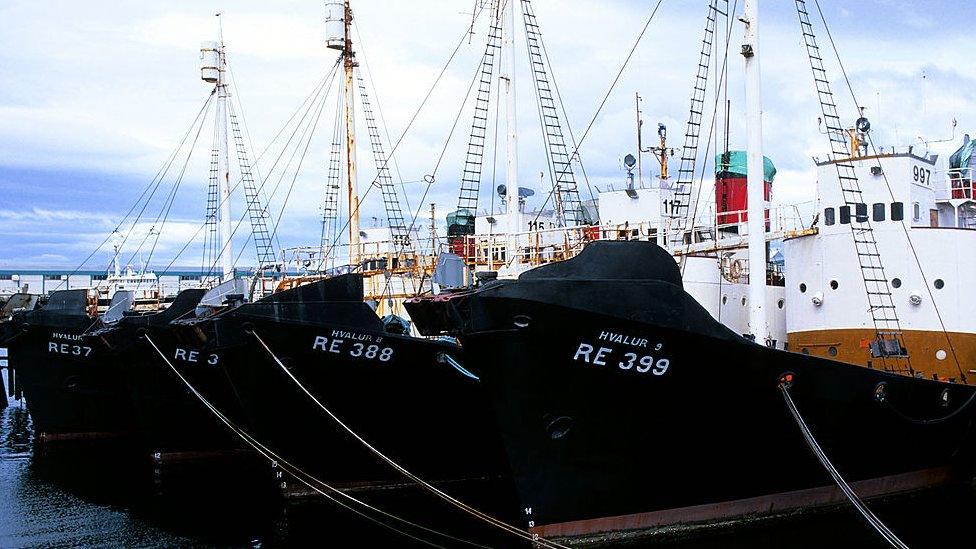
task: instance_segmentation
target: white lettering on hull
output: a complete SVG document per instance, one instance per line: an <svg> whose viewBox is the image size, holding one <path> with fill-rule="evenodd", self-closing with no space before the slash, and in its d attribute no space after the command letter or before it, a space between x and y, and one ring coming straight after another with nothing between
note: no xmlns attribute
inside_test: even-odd
<svg viewBox="0 0 976 549"><path fill-rule="evenodd" d="M625 348L621 349L615 345L597 347L593 344L588 342L580 342L575 349L572 360L600 367L607 366L608 362L615 363L619 370L636 372L642 374L650 373L656 376L664 375L668 370L671 364L671 358L660 357L663 343L656 343L651 352L649 340L645 338L608 331L601 331L596 340L610 344L614 344L648 350L642 353L632 352Z"/></svg>
<svg viewBox="0 0 976 549"><path fill-rule="evenodd" d="M361 358L369 360L377 360L381 362L387 362L392 359L394 351L391 347L382 347L378 344L383 338L379 336L375 337L368 334L360 334L336 330L332 332L332 340L325 336L315 336L312 345L312 350L337 354L345 354L354 358ZM363 341L370 342L374 341L377 343L369 344L363 343Z"/></svg>

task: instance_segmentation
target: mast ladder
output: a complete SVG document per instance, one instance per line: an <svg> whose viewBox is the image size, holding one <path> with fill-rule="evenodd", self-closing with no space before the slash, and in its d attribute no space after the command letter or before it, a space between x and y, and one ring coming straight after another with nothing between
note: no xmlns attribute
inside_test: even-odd
<svg viewBox="0 0 976 549"><path fill-rule="evenodd" d="M837 112L837 108L810 19L805 0L795 0L799 20L831 148L832 161L836 169L843 196L845 207L850 210L850 226L876 336L871 346L872 356L880 358L886 370L903 373L914 373L903 340L903 335L882 261L859 183L848 147L847 136Z"/></svg>
<svg viewBox="0 0 976 549"><path fill-rule="evenodd" d="M398 195L389 170L389 160L385 153L374 115L372 111L365 83L361 73L357 68L356 73L361 101L364 115L367 125L374 162L377 170L377 174L373 184L380 187L392 239L395 254L400 255L411 250L412 246L408 228L405 223Z"/></svg>
<svg viewBox="0 0 976 549"><path fill-rule="evenodd" d="M711 0L709 4L697 71L694 81L684 143L682 149L673 198L665 213L671 220L670 243L672 247L678 247L685 243L685 231L688 224L688 219L692 212L691 204L693 191L699 142L703 117L711 54L719 14L728 16L728 0ZM721 12L718 8L719 1L724 3L725 13Z"/></svg>
<svg viewBox="0 0 976 549"><path fill-rule="evenodd" d="M502 30L501 23L500 0L495 0L492 8L494 12L490 20L485 50L482 58L478 76L478 90L474 105L474 111L462 175L457 208L458 216L469 217L470 228L473 232L473 219L477 214L484 159L484 153L489 113L489 103L495 67L496 57L500 51L500 45ZM466 216L463 212L468 212Z"/></svg>
<svg viewBox="0 0 976 549"><path fill-rule="evenodd" d="M256 249L259 272L276 265L276 258L267 224L268 215L266 209L261 206L255 182L243 138L232 103L228 102L228 112L236 148L241 175L252 233Z"/></svg>
<svg viewBox="0 0 976 549"><path fill-rule="evenodd" d="M326 190L323 205L322 227L320 248L321 262L320 269L324 269L328 259L324 255L331 252L335 235L335 224L339 216L339 194L341 186L342 152L342 117L337 115L330 151L327 175ZM340 112L341 110L341 95L340 97Z"/></svg>
<svg viewBox="0 0 976 549"><path fill-rule="evenodd" d="M541 47L542 40L541 31L532 7L531 0L521 0L530 64L533 72L541 122L552 172L554 190L563 209L564 225L571 226L586 224L587 220L580 198L572 163L576 156L575 150L571 158L567 147Z"/></svg>
<svg viewBox="0 0 976 549"><path fill-rule="evenodd" d="M220 150L216 143L217 137L215 131L214 144L211 151L211 155L209 172L207 205L205 223L205 231L203 257L203 268L209 277L220 253L219 244L217 219L219 206L219 160Z"/></svg>

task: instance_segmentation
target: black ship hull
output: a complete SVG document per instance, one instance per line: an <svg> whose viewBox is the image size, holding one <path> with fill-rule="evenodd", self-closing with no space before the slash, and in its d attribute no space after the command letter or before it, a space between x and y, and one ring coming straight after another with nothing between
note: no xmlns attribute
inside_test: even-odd
<svg viewBox="0 0 976 549"><path fill-rule="evenodd" d="M906 377L763 347L736 335L717 323L682 288L674 261L660 249L646 250L643 243L613 243L611 248L592 245L576 259L524 274L518 281L496 283L470 294L422 300L408 305L419 326L428 331L449 330L459 335L471 364L479 370L491 397L530 530L546 537L578 537L774 513L845 501L802 437L778 386L785 379L793 380L789 392L820 444L841 472L867 498L968 478L973 464L974 388ZM925 423L910 418L942 419Z"/></svg>
<svg viewBox="0 0 976 549"><path fill-rule="evenodd" d="M22 388L34 426L35 433L43 439L56 440L111 438L131 435L135 428L132 408L122 380L122 371L105 345L85 340L84 334L100 325L100 319L86 315L87 290L71 290L62 292L54 292L45 308L17 315L10 322L10 329L15 332L8 337L9 363L16 369L17 383Z"/></svg>
<svg viewBox="0 0 976 549"><path fill-rule="evenodd" d="M228 416L239 422L243 420L241 410L228 379L220 366L220 353L205 350L199 338L170 324L192 315L203 294L204 290L184 290L168 308L156 314L128 316L109 328L92 333L87 339L101 342L111 350L134 410L142 443L153 454L188 454L215 453L242 450L242 442L221 423L190 390L158 353L161 352L191 385Z"/></svg>
<svg viewBox="0 0 976 549"><path fill-rule="evenodd" d="M288 461L321 480L342 487L381 487L406 481L337 425L302 389L306 389L373 446L409 470L432 482L496 480L505 472L504 454L480 383L451 366L447 359L460 360L460 350L455 344L387 333L375 313L362 300L362 278L349 275L276 294L265 300L242 306L213 320L213 342L228 356L222 363L245 410L252 435ZM283 372L266 349L256 340L260 337L300 383L301 387Z"/></svg>

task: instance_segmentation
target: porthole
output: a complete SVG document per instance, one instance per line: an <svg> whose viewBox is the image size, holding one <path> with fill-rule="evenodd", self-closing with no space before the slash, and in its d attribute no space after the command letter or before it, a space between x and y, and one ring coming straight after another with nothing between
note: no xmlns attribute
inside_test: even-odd
<svg viewBox="0 0 976 549"><path fill-rule="evenodd" d="M779 309L783 309L785 304L785 300L783 299L779 299L777 303L777 305Z"/></svg>
<svg viewBox="0 0 976 549"><path fill-rule="evenodd" d="M727 304L728 298L728 296L723 296L722 299L722 305Z"/></svg>
<svg viewBox="0 0 976 549"><path fill-rule="evenodd" d="M934 282L934 287L937 289L943 289L945 285L944 281L941 279L936 279Z"/></svg>
<svg viewBox="0 0 976 549"><path fill-rule="evenodd" d="M805 293L807 289L807 287L804 282L799 285L799 290L801 293Z"/></svg>
<svg viewBox="0 0 976 549"><path fill-rule="evenodd" d="M895 278L891 280L892 287L896 288L900 288L902 284L902 282L899 278Z"/></svg>
<svg viewBox="0 0 976 549"><path fill-rule="evenodd" d="M838 289L839 284L838 283L836 280L831 280L830 282L830 286L832 290L834 290Z"/></svg>
<svg viewBox="0 0 976 549"><path fill-rule="evenodd" d="M832 357L836 357L838 353L838 349L834 346L830 346L828 350L828 354Z"/></svg>
<svg viewBox="0 0 976 549"><path fill-rule="evenodd" d="M742 306L746 306L747 302L747 300L744 296L741 300L741 302Z"/></svg>
<svg viewBox="0 0 976 549"><path fill-rule="evenodd" d="M946 351L943 349L939 349L936 353L935 355L937 359L941 361L946 359L947 355Z"/></svg>
<svg viewBox="0 0 976 549"><path fill-rule="evenodd" d="M809 355L809 349L804 347L804 348L801 349L801 353L805 355Z"/></svg>

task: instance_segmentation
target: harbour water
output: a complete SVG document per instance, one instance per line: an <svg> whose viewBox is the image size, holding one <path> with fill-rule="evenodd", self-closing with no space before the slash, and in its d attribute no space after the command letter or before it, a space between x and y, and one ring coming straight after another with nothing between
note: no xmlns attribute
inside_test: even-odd
<svg viewBox="0 0 976 549"><path fill-rule="evenodd" d="M146 467L125 453L98 450L36 456L32 450L30 417L22 403L11 402L0 421L0 548L43 547L290 547L315 545L337 547L429 547L352 515L321 498L295 503L271 503L266 493L245 482L218 482L214 477L191 481L162 494L155 490ZM732 527L675 538L648 539L615 545L631 549L657 547L698 549L741 548L887 547L850 507L801 516ZM976 527L970 517L976 506L976 490L964 487L871 504L879 516L913 548L969 547L976 543ZM385 509L431 528L490 547L520 547L518 542L494 533L436 502L384 502ZM441 547L469 546L453 540L414 530Z"/></svg>

